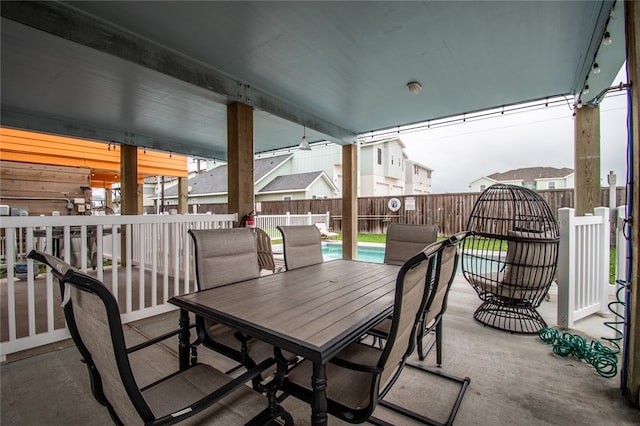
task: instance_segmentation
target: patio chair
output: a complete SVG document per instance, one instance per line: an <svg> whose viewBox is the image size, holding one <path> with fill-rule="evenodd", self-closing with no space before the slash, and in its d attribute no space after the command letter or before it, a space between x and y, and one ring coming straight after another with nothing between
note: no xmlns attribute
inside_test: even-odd
<svg viewBox="0 0 640 426"><path fill-rule="evenodd" d="M282 233L285 264L287 270L295 269L316 264L323 262L321 234L317 227L312 225L301 225L297 226L278 226L277 229Z"/></svg>
<svg viewBox="0 0 640 426"><path fill-rule="evenodd" d="M534 191L516 185L496 184L486 189L474 204L467 226L471 243L462 255L462 269L465 277L483 302L474 313L474 318L486 326L518 334L537 334L539 330L547 326L545 321L536 309L543 301L555 277L557 265L559 242L559 226L546 200Z"/></svg>
<svg viewBox="0 0 640 426"><path fill-rule="evenodd" d="M436 242L438 231L438 225L417 225L392 223L387 228L384 258L384 263L395 265L402 265L409 259L429 245ZM385 339L389 332L391 324L391 317L381 323L369 332L368 336L373 337L373 344L381 344L380 339Z"/></svg>
<svg viewBox="0 0 640 426"><path fill-rule="evenodd" d="M420 320L420 324L417 331L417 346L419 361L424 360L435 343L436 347L436 363L439 368L442 364L442 346L443 332L442 319L447 307L447 298L457 270L459 256L458 251L459 246L467 236L467 232L462 232L453 235L446 240L434 243L428 248L437 250L435 272L430 283L432 300L428 302ZM391 319L385 319L382 323L371 331L371 335L380 339L386 339L390 329ZM432 338L425 342L425 337L432 333Z"/></svg>
<svg viewBox="0 0 640 426"><path fill-rule="evenodd" d="M260 273L258 261L257 242L253 232L248 228L233 228L231 229L214 229L198 230L192 229L188 231L194 243L195 251L195 262L196 282L198 290L203 290L259 277ZM258 361L273 356L273 348L260 340L253 339L229 327L199 316L195 318L199 329L203 331L201 336L203 345L228 357L238 362L247 369L253 368Z"/></svg>
<svg viewBox="0 0 640 426"><path fill-rule="evenodd" d="M317 227L320 232L322 238L334 238L338 236L339 234L328 229L326 223L322 222L316 222L315 225Z"/></svg>
<svg viewBox="0 0 640 426"><path fill-rule="evenodd" d="M392 223L388 226L386 237L384 263L388 264L401 265L428 245L436 241L438 233L438 225L417 225Z"/></svg>
<svg viewBox="0 0 640 426"><path fill-rule="evenodd" d="M255 233L257 241L257 249L259 269L272 271L272 273L280 272L284 269L284 265L276 265L272 248L270 236L265 231L260 228L255 228Z"/></svg>
<svg viewBox="0 0 640 426"><path fill-rule="evenodd" d="M415 336L424 312L429 310L431 304L437 298L432 294L438 292L437 284L430 287L425 284L431 281L435 272L436 258L448 243L427 247L407 261L401 268L397 277L391 327L383 348L379 348L358 342L354 342L328 362L325 367L327 380L326 389L328 412L342 420L351 423L360 423L366 421L384 425L371 416L378 403L424 423L437 424L434 420L383 400L401 374L408 356L413 352L416 342ZM312 363L304 360L299 366L291 371L283 384L283 392L309 402L313 398L309 378L312 374ZM470 380L457 378L420 367L421 370L437 374L447 379L454 380L462 386L449 416L449 422L453 421Z"/></svg>
<svg viewBox="0 0 640 426"><path fill-rule="evenodd" d="M100 281L75 269L57 257L33 250L28 256L33 259L48 265L55 277L59 280L65 318L70 333L89 371L92 392L96 400L107 409L116 424L134 424L157 425L181 422L193 416L193 420L200 423L237 424L265 424L280 416L288 425L293 423L291 416L276 403L245 385L275 363L274 359L267 360L235 379L206 364L197 363L195 357L188 366L142 388L137 383L142 371L135 371L128 355L186 331L181 328L132 347L126 347L118 304L108 288Z"/></svg>

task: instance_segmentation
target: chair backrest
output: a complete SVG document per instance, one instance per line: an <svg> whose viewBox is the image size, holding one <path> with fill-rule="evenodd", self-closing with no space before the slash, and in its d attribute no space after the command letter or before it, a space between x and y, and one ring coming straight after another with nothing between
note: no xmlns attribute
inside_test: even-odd
<svg viewBox="0 0 640 426"><path fill-rule="evenodd" d="M316 264L323 262L321 233L315 225L301 225L299 226L278 226L277 229L282 233L284 254L286 269L290 270Z"/></svg>
<svg viewBox="0 0 640 426"><path fill-rule="evenodd" d="M202 290L258 277L260 273L258 262L257 242L253 232L248 228L234 228L230 229L214 229L200 230L190 229L189 233L194 241L195 251L196 279L198 289Z"/></svg>
<svg viewBox="0 0 640 426"><path fill-rule="evenodd" d="M275 273L276 269L276 266L272 249L271 240L269 236L265 231L260 228L255 228L255 232L257 243L257 250L259 269L262 270L269 270Z"/></svg>
<svg viewBox="0 0 640 426"><path fill-rule="evenodd" d="M442 316L446 310L447 298L448 294L456 273L459 258L458 251L458 247L467 236L467 232L461 232L450 237L440 250L436 258L435 273L431 282L430 297L425 306L423 324L428 325L435 320Z"/></svg>
<svg viewBox="0 0 640 426"><path fill-rule="evenodd" d="M438 229L438 225L415 225L391 223L387 230L385 249L384 263L388 264L401 265L413 256L430 244L434 243L437 239Z"/></svg>
<svg viewBox="0 0 640 426"><path fill-rule="evenodd" d="M376 397L380 388L384 394L398 377L407 357L413 352L416 342L416 330L426 304L430 297L431 288L427 285L435 275L436 257L441 249L447 244L447 239L428 246L405 262L398 273L391 328L384 348L377 366L382 370L378 384L378 390L373 390Z"/></svg>
<svg viewBox="0 0 640 426"><path fill-rule="evenodd" d="M33 252L29 256L50 266L60 281L63 294L64 316L73 339L93 375L92 380L92 387L98 385L101 389L93 390L106 397L106 402L124 424L140 424L154 419L153 414L144 399L137 385L130 366L117 302L109 290L99 281L84 273L77 271L57 257L38 252ZM94 382L97 376L98 383Z"/></svg>

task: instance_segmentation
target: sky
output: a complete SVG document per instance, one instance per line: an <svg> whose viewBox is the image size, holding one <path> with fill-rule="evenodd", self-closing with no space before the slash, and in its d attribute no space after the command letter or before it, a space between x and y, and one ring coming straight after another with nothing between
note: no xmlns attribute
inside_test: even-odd
<svg viewBox="0 0 640 426"><path fill-rule="evenodd" d="M573 112L567 103L546 107L542 106L535 110L501 115L491 118L440 127L399 135L406 146L405 151L409 158L433 169L432 193L468 192L470 183L483 176L524 167L566 167L574 169L574 121ZM624 186L626 178L627 132L627 113L625 92L610 92L600 104L601 162L601 184L608 187L607 176L611 170L617 175L617 186ZM627 80L621 72L614 81L614 85Z"/></svg>

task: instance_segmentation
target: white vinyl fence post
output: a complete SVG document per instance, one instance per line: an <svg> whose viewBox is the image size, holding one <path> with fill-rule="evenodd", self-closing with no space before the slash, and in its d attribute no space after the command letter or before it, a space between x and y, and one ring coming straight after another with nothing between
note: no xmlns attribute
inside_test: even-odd
<svg viewBox="0 0 640 426"><path fill-rule="evenodd" d="M575 270L575 239L573 223L574 214L574 209L568 208L560 208L558 212L560 236L558 263L558 282L557 325L562 328L571 328L573 324L574 300Z"/></svg>
<svg viewBox="0 0 640 426"><path fill-rule="evenodd" d="M594 211L594 215L600 217L602 221L601 225L597 228L600 230L600 235L598 239L601 245L601 249L596 252L600 253L599 259L595 259L599 264L599 269L600 273L599 282L600 313L603 314L609 313L608 307L609 299L609 290L610 286L609 282L610 260L610 224L609 209L605 207L597 207Z"/></svg>

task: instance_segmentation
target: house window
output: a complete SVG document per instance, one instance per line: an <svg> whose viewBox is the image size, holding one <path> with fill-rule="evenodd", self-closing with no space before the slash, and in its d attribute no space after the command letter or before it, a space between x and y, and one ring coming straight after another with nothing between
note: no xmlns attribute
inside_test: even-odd
<svg viewBox="0 0 640 426"><path fill-rule="evenodd" d="M486 185L482 184L481 186L480 184L480 191L484 191L486 189Z"/></svg>
<svg viewBox="0 0 640 426"><path fill-rule="evenodd" d="M391 165L395 164L394 163L394 158L392 154L391 159Z"/></svg>
<svg viewBox="0 0 640 426"><path fill-rule="evenodd" d="M292 197L290 196L283 196L283 200L286 201L291 201L292 199Z"/></svg>
<svg viewBox="0 0 640 426"><path fill-rule="evenodd" d="M551 189L556 189L556 183L554 182L549 182L548 188Z"/></svg>
<svg viewBox="0 0 640 426"><path fill-rule="evenodd" d="M378 165L382 165L382 150L381 148L377 148L377 163Z"/></svg>
<svg viewBox="0 0 640 426"><path fill-rule="evenodd" d="M418 166L414 164L413 167L413 171L414 175L419 175L419 168Z"/></svg>

